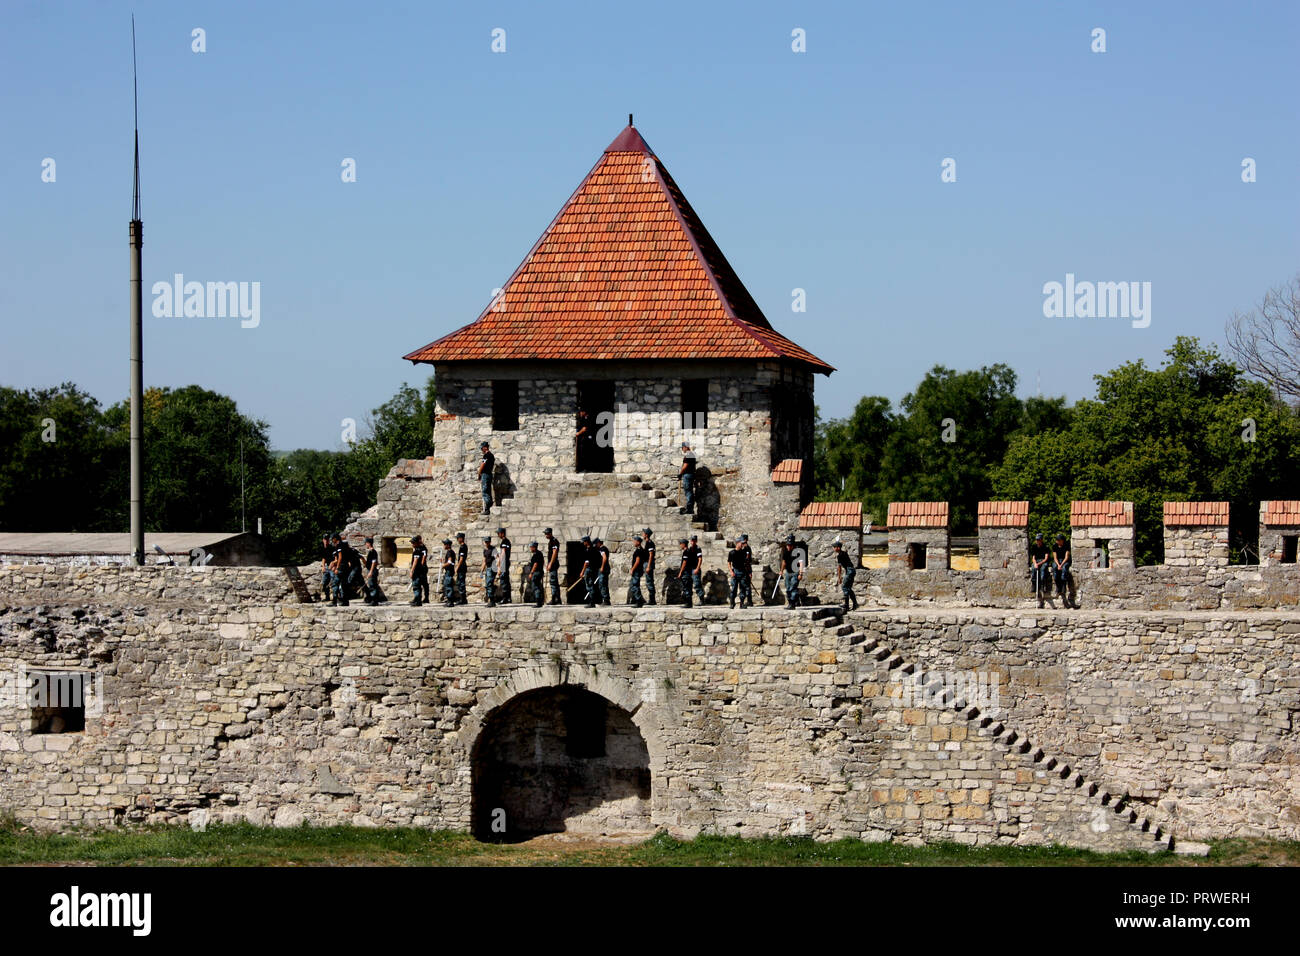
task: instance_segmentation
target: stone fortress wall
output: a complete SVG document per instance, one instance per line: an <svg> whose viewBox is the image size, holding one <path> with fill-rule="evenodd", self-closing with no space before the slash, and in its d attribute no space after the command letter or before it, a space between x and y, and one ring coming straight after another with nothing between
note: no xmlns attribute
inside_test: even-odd
<svg viewBox="0 0 1300 956"><path fill-rule="evenodd" d="M36 732L36 710L9 695L0 706L0 807L37 826L235 820L447 827L487 833L494 809L503 811L507 829L563 826L579 832L668 831L1017 844L1056 842L1100 848L1157 848L1231 835L1300 836L1300 746L1293 720L1300 707L1299 614L1286 609L1249 612L1035 611L901 607L854 612L653 608L330 608L274 596L244 569L81 569L75 589L52 568L0 570L0 673L81 673L101 684L79 732ZM159 600L160 588L210 587L194 601ZM224 584L226 601L208 601Z"/></svg>

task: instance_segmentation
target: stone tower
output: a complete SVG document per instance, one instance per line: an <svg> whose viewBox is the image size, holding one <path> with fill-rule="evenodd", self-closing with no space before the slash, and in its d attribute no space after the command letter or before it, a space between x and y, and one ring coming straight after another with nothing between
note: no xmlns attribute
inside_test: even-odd
<svg viewBox="0 0 1300 956"><path fill-rule="evenodd" d="M797 526L799 507L812 496L813 375L834 369L772 328L664 166L631 124L614 139L497 295L475 321L404 356L434 368L437 398L433 454L427 459L401 462L381 484L378 503L350 529L400 541L418 531L435 540L450 532L508 527L517 544L551 525L563 541L599 532L613 550L627 545L630 534L647 524L655 528L663 557L669 557L679 535L699 533L711 564L725 560L717 532L749 533L758 550ZM698 454L701 496L694 519L680 513L676 479L683 440ZM483 440L497 457L493 514L484 517L476 474ZM579 411L585 411L599 438L594 447L575 441ZM798 461L798 484L772 481L775 467Z"/></svg>

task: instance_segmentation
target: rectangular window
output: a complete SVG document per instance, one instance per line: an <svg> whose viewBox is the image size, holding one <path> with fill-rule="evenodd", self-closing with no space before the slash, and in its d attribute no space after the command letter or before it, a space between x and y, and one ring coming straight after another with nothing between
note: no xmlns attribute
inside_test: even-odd
<svg viewBox="0 0 1300 956"><path fill-rule="evenodd" d="M708 427L708 405L709 379L683 379L681 387L682 429L701 429Z"/></svg>
<svg viewBox="0 0 1300 956"><path fill-rule="evenodd" d="M83 672L59 671L31 671L26 673L28 702L30 707L30 734L84 733L87 708L93 676Z"/></svg>
<svg viewBox="0 0 1300 956"><path fill-rule="evenodd" d="M1095 567L1101 569L1105 569L1110 567L1109 560L1110 540L1097 539L1094 544L1096 551L1096 560Z"/></svg>
<svg viewBox="0 0 1300 956"><path fill-rule="evenodd" d="M1297 564L1297 546L1300 536L1290 535L1282 537L1282 548L1281 563L1288 564Z"/></svg>
<svg viewBox="0 0 1300 956"><path fill-rule="evenodd" d="M513 431L519 429L519 382L515 380L492 381L492 430L497 431Z"/></svg>
<svg viewBox="0 0 1300 956"><path fill-rule="evenodd" d="M911 570L924 570L926 567L927 547L925 543L913 543L907 544L908 563Z"/></svg>

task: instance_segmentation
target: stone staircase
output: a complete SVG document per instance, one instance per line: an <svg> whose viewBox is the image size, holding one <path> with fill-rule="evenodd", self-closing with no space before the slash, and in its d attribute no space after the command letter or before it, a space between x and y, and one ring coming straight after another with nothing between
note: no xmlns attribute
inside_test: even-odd
<svg viewBox="0 0 1300 956"><path fill-rule="evenodd" d="M561 540L577 541L583 534L600 535L613 552L631 547L631 536L646 527L652 527L662 560L676 550L677 539L696 534L704 552L725 550L722 534L711 529L707 522L694 520L663 485L639 476L607 473L576 473L562 480L550 479L544 483L519 485L514 496L493 507L490 515L480 516L466 528L467 538L476 539L505 526L520 555L528 540L542 539L542 530L550 525Z"/></svg>
<svg viewBox="0 0 1300 956"><path fill-rule="evenodd" d="M1146 835L1153 851L1173 850L1174 837L1149 814L1144 815L1134 809L1127 795L1118 796L1036 745L1027 735L1011 726L1007 719L989 716L943 687L937 675L927 681L926 672L922 670L921 685L936 703L953 711L967 722L971 732L988 738L1008 752L1022 755L1035 767L1062 781L1062 785L1079 790L1092 805L1112 813L1118 822ZM852 623L846 621L844 611L838 606L822 606L813 611L812 618L848 642L849 647L873 661L875 667L888 673L913 674L917 673L917 664L893 649L881 638L861 631Z"/></svg>

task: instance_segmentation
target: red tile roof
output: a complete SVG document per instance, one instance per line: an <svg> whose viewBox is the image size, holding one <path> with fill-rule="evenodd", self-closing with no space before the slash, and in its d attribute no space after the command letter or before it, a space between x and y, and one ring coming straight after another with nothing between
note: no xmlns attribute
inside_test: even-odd
<svg viewBox="0 0 1300 956"><path fill-rule="evenodd" d="M803 461L799 459L787 459L780 462L771 470L771 482L798 483L801 479Z"/></svg>
<svg viewBox="0 0 1300 956"><path fill-rule="evenodd" d="M1128 526L1133 524L1133 502L1097 501L1072 501L1071 506L1071 527L1119 526Z"/></svg>
<svg viewBox="0 0 1300 956"><path fill-rule="evenodd" d="M794 361L828 375L834 368L773 330L672 178L635 129L629 126L613 141L505 285L502 292L474 322L404 356L415 363L496 360L722 359Z"/></svg>
<svg viewBox="0 0 1300 956"><path fill-rule="evenodd" d="M888 507L887 524L888 528L947 527L949 519L949 502L891 502Z"/></svg>
<svg viewBox="0 0 1300 956"><path fill-rule="evenodd" d="M1163 506L1164 524L1168 526L1188 526L1227 525L1229 521L1229 502L1165 502Z"/></svg>
<svg viewBox="0 0 1300 956"><path fill-rule="evenodd" d="M1027 528L1028 522L1029 501L982 501L978 503L978 527L1000 527Z"/></svg>
<svg viewBox="0 0 1300 956"><path fill-rule="evenodd" d="M800 515L799 528L804 529L828 528L839 529L862 529L862 504L858 502L812 502L804 508Z"/></svg>
<svg viewBox="0 0 1300 956"><path fill-rule="evenodd" d="M1300 500L1274 500L1261 502L1261 520L1265 525L1274 526L1300 526Z"/></svg>

